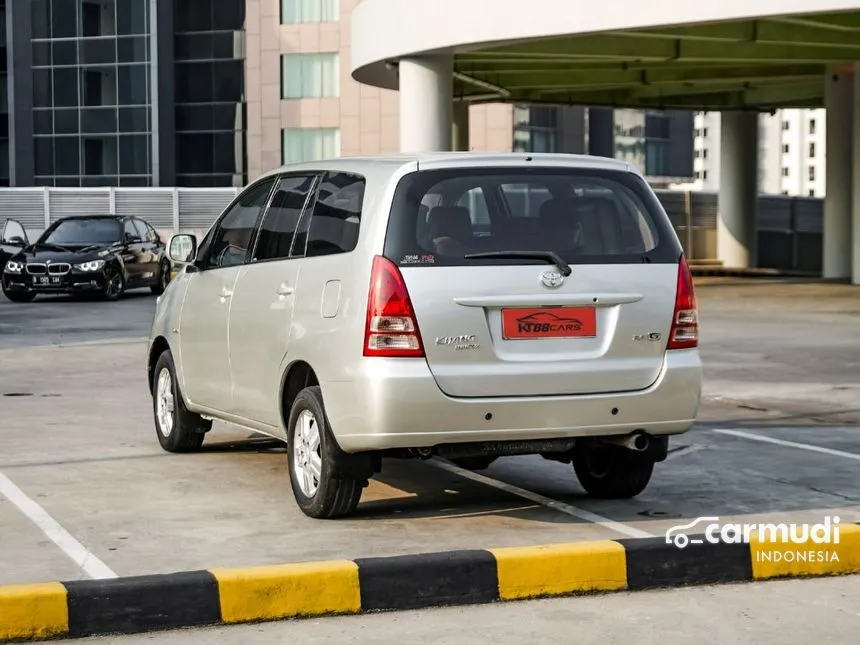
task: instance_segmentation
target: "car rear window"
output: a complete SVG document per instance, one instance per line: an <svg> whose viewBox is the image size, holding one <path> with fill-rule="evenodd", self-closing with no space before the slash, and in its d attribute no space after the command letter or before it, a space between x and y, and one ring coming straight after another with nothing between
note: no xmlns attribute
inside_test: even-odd
<svg viewBox="0 0 860 645"><path fill-rule="evenodd" d="M682 250L659 201L641 177L629 172L570 168L527 168L465 168L419 171L403 176L396 189L389 220L384 254L400 266L443 266L540 263L529 259L465 258L468 254L511 251L553 251L570 264L620 263L676 263Z"/></svg>

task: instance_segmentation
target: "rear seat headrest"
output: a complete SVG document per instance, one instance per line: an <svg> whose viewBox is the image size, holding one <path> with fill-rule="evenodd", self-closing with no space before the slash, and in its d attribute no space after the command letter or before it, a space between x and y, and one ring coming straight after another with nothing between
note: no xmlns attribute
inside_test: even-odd
<svg viewBox="0 0 860 645"><path fill-rule="evenodd" d="M461 242L470 241L473 235L471 218L467 208L459 206L436 206L430 210L428 217L428 231L430 239L448 237Z"/></svg>

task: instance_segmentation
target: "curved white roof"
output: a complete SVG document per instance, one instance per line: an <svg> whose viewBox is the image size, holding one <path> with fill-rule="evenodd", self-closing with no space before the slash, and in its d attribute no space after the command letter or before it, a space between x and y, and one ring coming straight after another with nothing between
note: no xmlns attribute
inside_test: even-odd
<svg viewBox="0 0 860 645"><path fill-rule="evenodd" d="M397 89L396 60L436 53L455 53L455 95L482 95L482 100L676 107L755 107L816 106L822 101L822 76L830 65L860 60L860 0L706 0L699 2L624 0L585 3L573 0L365 0L352 12L351 71L355 80L380 87ZM487 87L495 88L496 96L487 98Z"/></svg>

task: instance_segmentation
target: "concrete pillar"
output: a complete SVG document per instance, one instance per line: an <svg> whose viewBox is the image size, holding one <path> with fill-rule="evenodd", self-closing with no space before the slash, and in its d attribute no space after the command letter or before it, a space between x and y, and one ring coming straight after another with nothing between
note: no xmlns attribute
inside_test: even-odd
<svg viewBox="0 0 860 645"><path fill-rule="evenodd" d="M411 59L399 60L400 147L402 152L451 151L453 113L453 55L440 55Z"/></svg>
<svg viewBox="0 0 860 645"><path fill-rule="evenodd" d="M852 192L852 210L850 227L851 231L851 270L850 274L851 284L860 285L860 64L855 64L853 71L853 99L852 103L853 123L853 130L851 138L853 142L851 184L854 188ZM831 127L828 120L828 132ZM829 149L826 155L830 156Z"/></svg>
<svg viewBox="0 0 860 645"><path fill-rule="evenodd" d="M844 279L851 275L852 236L851 231L852 205L852 150L854 78L849 74L830 71L825 82L826 132L826 191L824 207L823 236L823 277L830 279Z"/></svg>
<svg viewBox="0 0 860 645"><path fill-rule="evenodd" d="M469 114L469 103L465 101L455 101L453 104L453 112L452 149L456 151L468 151L470 147Z"/></svg>
<svg viewBox="0 0 860 645"><path fill-rule="evenodd" d="M720 181L718 203L717 236L717 258L728 268L752 268L756 266L756 218L758 171L758 113L751 111L722 112L721 126Z"/></svg>

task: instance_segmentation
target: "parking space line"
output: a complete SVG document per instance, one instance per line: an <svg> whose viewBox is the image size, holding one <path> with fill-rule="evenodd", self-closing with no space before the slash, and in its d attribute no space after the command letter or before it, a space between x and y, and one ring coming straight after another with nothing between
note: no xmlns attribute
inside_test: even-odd
<svg viewBox="0 0 860 645"><path fill-rule="evenodd" d="M471 480L526 499L546 507L630 537L640 538L655 537L651 534L623 523L615 521L588 511L513 485L459 467L448 462L433 458L424 463Z"/></svg>
<svg viewBox="0 0 860 645"><path fill-rule="evenodd" d="M87 549L55 520L39 505L29 497L16 485L0 472L0 494L11 502L23 513L53 542L82 569L89 576L94 579L116 578L117 574Z"/></svg>
<svg viewBox="0 0 860 645"><path fill-rule="evenodd" d="M707 446L696 444L690 444L671 451L667 455L665 461L671 460L683 456L685 456L703 449Z"/></svg>
<svg viewBox="0 0 860 645"><path fill-rule="evenodd" d="M814 452L836 456L860 461L860 454L847 452L808 444L793 442L736 430L722 429L713 429L712 431L719 434L727 435L762 442Z"/></svg>

